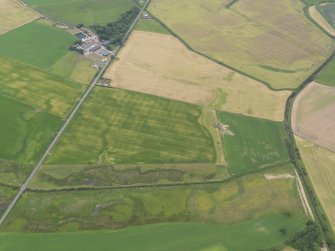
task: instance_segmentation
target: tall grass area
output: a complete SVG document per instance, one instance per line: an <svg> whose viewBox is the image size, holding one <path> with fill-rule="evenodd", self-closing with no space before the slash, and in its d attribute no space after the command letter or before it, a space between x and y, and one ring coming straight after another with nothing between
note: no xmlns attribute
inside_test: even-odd
<svg viewBox="0 0 335 251"><path fill-rule="evenodd" d="M72 1L65 0L24 0L28 5L30 7L36 10L46 16L51 17L63 22L74 25L81 24L88 26L96 24L103 25L107 24L109 22L117 20L121 15L135 5L135 1L130 0L70 0Z"/></svg>
<svg viewBox="0 0 335 251"><path fill-rule="evenodd" d="M201 107L164 99L152 96L114 89L96 87L87 101L46 162L52 164L72 164L141 163L173 163L198 162L202 163L215 161L215 152L212 139L209 133L198 121L202 111Z"/></svg>
<svg viewBox="0 0 335 251"><path fill-rule="evenodd" d="M240 174L250 172L274 163L279 162L288 161L289 157L286 142L286 136L283 123L281 122L277 122L224 112L218 112L217 114L219 122L227 126L233 135L230 135L222 131L222 138L224 155L228 165L229 174Z"/></svg>
<svg viewBox="0 0 335 251"><path fill-rule="evenodd" d="M55 27L45 21L35 21L5 34L0 37L0 55L43 69L47 69L64 56L68 51L69 46L77 39L74 36Z"/></svg>
<svg viewBox="0 0 335 251"><path fill-rule="evenodd" d="M47 73L40 71L35 68L12 61L4 58L0 58L0 120L0 159L5 159L19 162L23 164L34 164L39 158L44 149L62 123L62 119L66 116L73 105L76 99L82 91L81 85ZM6 182L15 183L22 178L16 170L19 166L12 165L12 170L8 169L6 165L0 164L0 182Z"/></svg>
<svg viewBox="0 0 335 251"><path fill-rule="evenodd" d="M217 224L234 224L271 214L285 214L294 217L302 217L303 213L294 178L269 180L263 175L267 174L274 176L285 174L293 174L292 166L288 165L234 179L223 183L180 186L150 187L78 191L74 190L64 191L27 192L20 200L13 210L3 227L3 231L72 231L94 229L109 229L156 223L183 222L193 222Z"/></svg>
<svg viewBox="0 0 335 251"><path fill-rule="evenodd" d="M291 217L286 216L282 214L273 214L268 216L239 224L228 226L213 225L190 223L158 224L136 227L115 231L96 231L84 232L41 234L33 233L4 233L0 234L0 251L7 251L17 250L24 251L42 250L57 251L61 250L66 251L114 250L125 251L165 251L176 250L209 251L253 251L276 246L282 244L286 238L302 228L304 223L304 219ZM280 229L287 229L286 234L281 234Z"/></svg>

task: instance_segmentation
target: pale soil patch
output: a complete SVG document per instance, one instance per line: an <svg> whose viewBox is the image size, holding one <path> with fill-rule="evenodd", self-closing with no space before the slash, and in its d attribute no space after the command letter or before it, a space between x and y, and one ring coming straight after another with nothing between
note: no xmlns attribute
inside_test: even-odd
<svg viewBox="0 0 335 251"><path fill-rule="evenodd" d="M283 179L292 179L296 178L292 175L288 173L283 173L285 174L272 175L274 174L264 174L264 177L268 180Z"/></svg>
<svg viewBox="0 0 335 251"><path fill-rule="evenodd" d="M316 6L311 6L309 9L309 13L310 15L313 19L316 22L326 31L330 34L334 36L335 36L335 31L331 25L328 22L321 14L317 9Z"/></svg>
<svg viewBox="0 0 335 251"><path fill-rule="evenodd" d="M306 87L298 96L294 102L292 114L292 125L294 133L297 135L311 141L332 151L335 151L335 88L333 87L321 85L315 82L313 82Z"/></svg>
<svg viewBox="0 0 335 251"><path fill-rule="evenodd" d="M0 0L0 34L2 34L21 26L34 20L38 18L40 17L35 13L31 11L23 6L18 2L14 0Z"/></svg>
<svg viewBox="0 0 335 251"><path fill-rule="evenodd" d="M300 137L296 136L296 140L304 163L315 190L323 208L324 208L332 227L335 231L335 184L334 180L335 176L335 153L332 152Z"/></svg>
<svg viewBox="0 0 335 251"><path fill-rule="evenodd" d="M126 45L119 54L119 58L107 71L104 77L111 78L113 87L145 93L195 104L209 105L213 108L236 113L262 118L279 121L283 120L286 101L291 92L287 91L273 91L262 84L254 80L232 71L190 51L177 39L170 35L137 31L134 31Z"/></svg>

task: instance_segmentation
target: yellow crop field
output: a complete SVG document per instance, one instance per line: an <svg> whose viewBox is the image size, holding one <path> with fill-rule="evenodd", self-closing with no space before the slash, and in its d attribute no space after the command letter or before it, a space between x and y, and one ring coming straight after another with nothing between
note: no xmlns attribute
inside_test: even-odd
<svg viewBox="0 0 335 251"><path fill-rule="evenodd" d="M2 34L7 32L20 26L30 22L38 18L40 17L35 13L34 12L27 9L17 1L13 0L0 0L0 34Z"/></svg>
<svg viewBox="0 0 335 251"><path fill-rule="evenodd" d="M283 0L279 1L267 0L239 0L228 9L221 0L205 1L201 0L153 0L148 10L163 22L194 49L213 58L266 82L276 89L289 88L294 88L301 84L331 53L333 45L331 40L315 25L306 18L303 9L304 5L302 1Z"/></svg>
<svg viewBox="0 0 335 251"><path fill-rule="evenodd" d="M272 91L264 85L260 83L213 62L189 50L174 36L162 34L137 31L134 31L126 45L118 56L119 58L106 72L105 77L111 79L114 87L150 94L194 104L199 104L208 106L217 109L271 120L280 121L284 119L284 111L287 98L291 92L289 91Z"/></svg>
<svg viewBox="0 0 335 251"><path fill-rule="evenodd" d="M297 143L302 156L302 158L307 169L309 176L312 180L313 186L328 217L332 226L333 230L335 230L335 185L334 181L335 175L335 153L327 150L315 144L303 139L299 137L296 137Z"/></svg>

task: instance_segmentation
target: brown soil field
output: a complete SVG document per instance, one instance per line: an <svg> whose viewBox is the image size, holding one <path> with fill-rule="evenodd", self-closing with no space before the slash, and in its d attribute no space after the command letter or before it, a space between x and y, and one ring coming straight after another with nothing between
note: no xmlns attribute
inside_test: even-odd
<svg viewBox="0 0 335 251"><path fill-rule="evenodd" d="M291 92L289 91L272 91L264 85L254 80L232 71L201 56L189 50L174 36L148 32L134 31L125 46L120 53L117 61L115 61L107 71L104 77L112 80L113 87L145 93L190 103L208 106L212 108L271 120L280 121L284 119L284 111L286 101Z"/></svg>
<svg viewBox="0 0 335 251"><path fill-rule="evenodd" d="M313 82L306 87L297 97L293 106L292 117L292 125L294 133L299 136L335 152L335 87L326 86Z"/></svg>
<svg viewBox="0 0 335 251"><path fill-rule="evenodd" d="M330 34L334 36L335 36L335 30L333 28L321 14L317 9L316 6L311 6L309 9L309 14L313 20L319 24L322 28Z"/></svg>
<svg viewBox="0 0 335 251"><path fill-rule="evenodd" d="M335 153L332 152L315 144L297 136L296 135L296 140L304 163L315 190L332 226L333 230L335 230L335 185L334 181L335 177Z"/></svg>
<svg viewBox="0 0 335 251"><path fill-rule="evenodd" d="M34 20L38 18L40 17L35 13L27 9L23 6L17 1L13 0L0 0L0 34L2 34L21 26Z"/></svg>

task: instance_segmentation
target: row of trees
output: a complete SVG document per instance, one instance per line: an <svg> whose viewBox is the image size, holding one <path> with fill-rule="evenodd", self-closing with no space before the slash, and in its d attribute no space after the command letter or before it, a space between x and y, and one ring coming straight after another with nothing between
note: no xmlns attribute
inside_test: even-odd
<svg viewBox="0 0 335 251"><path fill-rule="evenodd" d="M123 38L140 11L138 7L134 7L129 10L123 14L121 16L117 21L108 23L106 26L95 25L91 26L91 27L99 37L102 40L106 40L110 41L110 45L108 46L117 46L121 44Z"/></svg>

